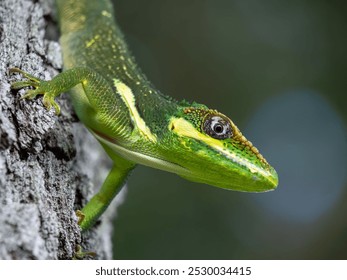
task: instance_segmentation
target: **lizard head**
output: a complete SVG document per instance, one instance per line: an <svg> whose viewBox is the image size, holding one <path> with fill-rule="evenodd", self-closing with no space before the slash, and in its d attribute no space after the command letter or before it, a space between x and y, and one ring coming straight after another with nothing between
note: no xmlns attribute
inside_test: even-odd
<svg viewBox="0 0 347 280"><path fill-rule="evenodd" d="M170 141L175 143L171 146L171 161L188 169L190 173L185 173L175 172L179 175L189 180L208 184L214 186L233 190L253 192L260 192L272 190L276 188L278 184L278 177L276 172L254 146L242 134L235 124L226 116L214 110L209 109L202 105L196 105L189 107L181 107L178 114L170 118L168 126L170 132Z"/></svg>

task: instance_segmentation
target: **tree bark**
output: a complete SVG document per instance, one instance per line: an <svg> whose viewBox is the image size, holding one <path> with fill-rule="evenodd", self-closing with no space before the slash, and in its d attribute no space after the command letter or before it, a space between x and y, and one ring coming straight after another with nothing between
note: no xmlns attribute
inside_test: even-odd
<svg viewBox="0 0 347 280"><path fill-rule="evenodd" d="M112 222L115 212L113 207L91 231L81 234L74 211L81 208L95 191L94 186L100 186L111 164L99 145L78 121L65 95L57 100L61 108L61 114L57 117L52 109L49 113L42 105L42 97L31 100L20 100L25 90L14 91L10 89L11 82L22 79L19 75L7 73L9 68L16 67L44 79L51 79L62 67L62 63L59 44L55 41L47 38L54 38L58 32L52 15L53 5L44 0L38 2L30 0L0 0L0 7L0 259L70 259L75 255L76 245L80 244L84 250L96 252L98 259L108 259L112 257L112 245L111 240ZM46 30L51 30L48 36ZM122 192L117 200L122 198Z"/></svg>

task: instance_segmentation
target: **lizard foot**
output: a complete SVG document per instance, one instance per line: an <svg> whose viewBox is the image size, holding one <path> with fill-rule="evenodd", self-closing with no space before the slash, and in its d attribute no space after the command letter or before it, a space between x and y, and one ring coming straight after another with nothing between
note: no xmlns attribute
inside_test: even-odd
<svg viewBox="0 0 347 280"><path fill-rule="evenodd" d="M32 75L17 68L10 68L8 73L19 73L24 76L27 80L14 82L10 85L12 89L21 89L25 87L33 87L33 90L27 90L26 94L24 94L20 99L32 99L39 95L43 95L43 103L45 107L49 110L54 107L56 114L59 115L60 111L59 105L55 102L54 97L55 99L55 94L49 81L44 81L36 77L32 76Z"/></svg>
<svg viewBox="0 0 347 280"><path fill-rule="evenodd" d="M86 257L90 257L94 258L96 257L96 253L95 252L87 251L83 251L82 247L79 245L77 245L76 248L75 255L74 253L73 259L76 260L82 260L86 258Z"/></svg>
<svg viewBox="0 0 347 280"><path fill-rule="evenodd" d="M76 215L78 219L78 225L82 225L81 224L83 221L85 217L85 215L81 210L77 210L76 213Z"/></svg>

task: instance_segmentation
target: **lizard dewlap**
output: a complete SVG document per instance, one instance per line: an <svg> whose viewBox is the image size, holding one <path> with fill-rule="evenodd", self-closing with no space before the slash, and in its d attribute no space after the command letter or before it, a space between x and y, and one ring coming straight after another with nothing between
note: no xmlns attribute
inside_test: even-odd
<svg viewBox="0 0 347 280"><path fill-rule="evenodd" d="M43 103L49 109L53 106L57 113L61 110L55 100L61 93L69 91L74 108L80 120L99 141L114 163L113 167L99 191L78 214L80 219L79 224L83 230L90 228L107 207L123 185L129 173L137 163L175 173L189 180L207 184L225 189L249 192L262 192L275 189L279 181L276 172L254 146L242 134L232 120L225 115L202 104L175 101L156 90L143 74L130 54L122 33L116 23L111 3L107 0L57 0L61 36L60 40L63 53L64 71L49 81L43 81L16 68L11 72L20 72L27 80L16 82L11 86L17 89L29 86L34 87L25 94L23 98L33 98L38 95L43 95Z"/></svg>

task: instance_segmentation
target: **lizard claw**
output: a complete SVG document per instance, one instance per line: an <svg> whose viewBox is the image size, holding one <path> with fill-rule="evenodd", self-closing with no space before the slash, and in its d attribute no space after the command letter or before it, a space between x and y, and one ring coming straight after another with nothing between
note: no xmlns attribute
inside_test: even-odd
<svg viewBox="0 0 347 280"><path fill-rule="evenodd" d="M24 80L26 81L20 81L14 82L11 84L11 88L14 89L20 89L25 87L32 86L35 88L36 88L40 85L35 82L28 80Z"/></svg>
<svg viewBox="0 0 347 280"><path fill-rule="evenodd" d="M38 78L26 72L25 72L18 68L10 68L9 71L9 73L19 73L21 74L30 81L35 82L38 84L40 84L41 80Z"/></svg>
<svg viewBox="0 0 347 280"><path fill-rule="evenodd" d="M38 94L42 94L44 93L40 93L36 90L27 90L27 91L23 96L22 95L20 99L34 99Z"/></svg>
<svg viewBox="0 0 347 280"><path fill-rule="evenodd" d="M59 115L60 113L60 109L59 105L55 102L54 97L49 94L50 93L45 93L43 99L43 103L47 110L50 110L52 106L54 107L56 115Z"/></svg>

